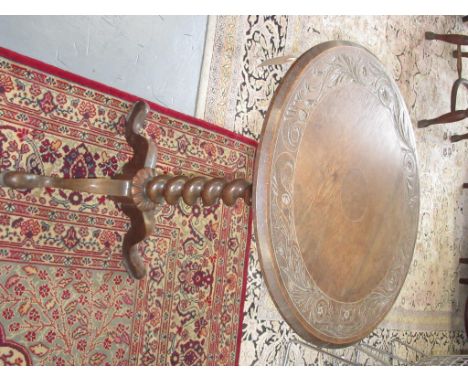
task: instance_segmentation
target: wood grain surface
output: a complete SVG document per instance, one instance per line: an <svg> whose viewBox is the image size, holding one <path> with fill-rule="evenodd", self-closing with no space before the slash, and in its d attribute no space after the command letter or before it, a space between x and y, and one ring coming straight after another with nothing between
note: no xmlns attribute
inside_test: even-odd
<svg viewBox="0 0 468 382"><path fill-rule="evenodd" d="M256 162L254 185L255 226L262 268L270 292L280 312L295 331L307 340L329 346L346 346L360 340L375 328L391 307L405 279L413 254L419 215L419 183L413 133L407 109L396 85L376 58L364 48L349 42L333 41L318 45L304 53L293 65L282 80L271 103L265 120Z"/></svg>

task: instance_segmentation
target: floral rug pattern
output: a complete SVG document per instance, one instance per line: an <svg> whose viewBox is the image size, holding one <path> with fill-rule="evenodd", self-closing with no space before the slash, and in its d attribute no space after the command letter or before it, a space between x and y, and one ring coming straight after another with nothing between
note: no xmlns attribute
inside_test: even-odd
<svg viewBox="0 0 468 382"><path fill-rule="evenodd" d="M209 35L213 37L206 44L204 65L207 69L201 81L197 116L254 139L259 138L264 117L275 90L290 65L258 66L266 59L288 55L298 56L313 46L328 40L350 40L364 46L377 56L397 82L409 110L416 137L420 173L421 207L418 237L412 266L395 306L380 327L364 340L378 347L387 348L391 338L400 338L430 354L459 353L465 344L462 313L468 289L459 285L458 278L468 275L468 268L459 267L458 259L467 253L468 211L468 194L460 186L468 180L468 141L451 144L449 138L453 134L466 133L466 121L416 130L416 120L431 118L450 111L450 88L457 77L456 60L451 56L454 46L441 42L424 40L424 32L468 34L468 25L458 16L220 16L211 18ZM256 248L253 244L249 262L249 281L244 312L245 316L240 359L240 364L280 364L288 342L297 337L284 321L271 300L262 277ZM331 358L318 356L315 351L293 346L289 364L328 364ZM467 92L459 95L459 109L468 102ZM465 64L463 76L467 77Z"/></svg>
<svg viewBox="0 0 468 382"><path fill-rule="evenodd" d="M148 269L148 276L138 282L130 278L123 267L121 250L123 238L129 223L119 206L108 197L48 188L29 191L0 188L0 364L69 365L235 365L238 355L238 337L245 291L246 252L250 239L250 209L241 200L231 209L219 203L211 207L188 206L181 202L175 206L164 205L157 211L155 232L139 247ZM17 170L64 178L109 177L116 175L133 154L123 138L125 119L135 97L85 82L83 86L77 77L0 49L0 171ZM143 133L155 141L158 148L158 171L171 174L252 177L255 143L195 120L153 105Z"/></svg>

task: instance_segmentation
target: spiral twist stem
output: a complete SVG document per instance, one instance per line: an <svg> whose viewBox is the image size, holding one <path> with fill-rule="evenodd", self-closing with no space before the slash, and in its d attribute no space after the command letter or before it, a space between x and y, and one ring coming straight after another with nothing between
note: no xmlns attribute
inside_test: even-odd
<svg viewBox="0 0 468 382"><path fill-rule="evenodd" d="M172 205L176 204L181 197L187 205L194 205L200 197L204 206L210 206L217 203L220 198L228 206L233 206L238 198L243 198L248 205L251 205L252 184L244 179L236 179L232 181L228 181L223 178L218 178L194 177L190 178L182 175L173 177L166 175L159 175L150 180L146 186L146 193L148 198L155 203L160 203L164 201Z"/></svg>

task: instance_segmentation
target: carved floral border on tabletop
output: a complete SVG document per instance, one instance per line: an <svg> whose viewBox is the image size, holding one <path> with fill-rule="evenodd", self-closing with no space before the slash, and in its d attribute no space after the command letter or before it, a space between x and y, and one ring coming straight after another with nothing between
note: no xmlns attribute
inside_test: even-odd
<svg viewBox="0 0 468 382"><path fill-rule="evenodd" d="M309 113L335 88L351 83L358 84L377 97L393 118L395 131L400 140L402 161L406 174L406 213L411 217L417 217L419 210L419 181L417 171L415 146L408 114L394 83L382 69L378 61L370 54L356 53L356 48L349 47L349 52L336 56L332 53L323 53L305 75L303 80L297 85L297 91L286 107L278 139L272 156L273 173L270 214L278 218L271 228L272 245L281 273L281 278L298 311L309 324L327 336L343 338L360 331L377 317L382 317L386 312L389 302L395 299L405 279L411 258L414 243L409 233L404 233L396 244L391 267L373 291L363 299L353 303L343 303L329 298L307 274L307 268L301 255L293 224L293 210L290 206L295 160ZM404 255L399 256L399 250Z"/></svg>

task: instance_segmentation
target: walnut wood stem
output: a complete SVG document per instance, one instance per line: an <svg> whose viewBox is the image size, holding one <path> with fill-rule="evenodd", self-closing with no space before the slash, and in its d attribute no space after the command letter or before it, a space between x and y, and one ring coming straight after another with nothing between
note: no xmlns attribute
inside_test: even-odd
<svg viewBox="0 0 468 382"><path fill-rule="evenodd" d="M223 178L217 178L195 177L189 178L183 175L172 177L165 175L161 175L155 177L148 182L146 186L146 192L149 199L156 203L161 203L163 200L172 205L178 203L179 198L182 198L186 204L191 205L197 204L199 197L205 206L209 206L215 204L220 199L228 206L233 206L238 198L243 198L248 205L251 205L252 188L252 184L244 179L236 179L232 181L228 181Z"/></svg>

